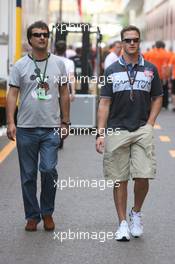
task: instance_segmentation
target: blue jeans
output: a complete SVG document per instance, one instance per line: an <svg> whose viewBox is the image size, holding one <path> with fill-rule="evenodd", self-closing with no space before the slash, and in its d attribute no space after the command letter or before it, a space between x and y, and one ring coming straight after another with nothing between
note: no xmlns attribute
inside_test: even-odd
<svg viewBox="0 0 175 264"><path fill-rule="evenodd" d="M46 215L50 215L54 212L54 207L56 191L56 185L54 188L54 180L57 181L58 177L56 168L58 157L58 149L60 141L59 135L54 133L54 128L19 128L18 126L16 135L17 141L17 147L19 159L22 191L26 219L35 219L39 222L42 216ZM41 184L40 203L40 207L37 198L37 182L38 162L39 160L39 170L41 174Z"/></svg>

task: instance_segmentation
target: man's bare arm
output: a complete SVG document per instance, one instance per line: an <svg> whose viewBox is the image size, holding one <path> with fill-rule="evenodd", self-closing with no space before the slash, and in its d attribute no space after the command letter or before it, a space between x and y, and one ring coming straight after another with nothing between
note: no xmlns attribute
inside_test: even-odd
<svg viewBox="0 0 175 264"><path fill-rule="evenodd" d="M65 84L59 88L60 98L60 109L62 117L62 122L68 123L69 121L70 123L70 100L69 91L67 85L68 84ZM68 125L62 123L61 126L61 136L63 139L67 137L69 132L68 129Z"/></svg>
<svg viewBox="0 0 175 264"><path fill-rule="evenodd" d="M16 128L14 118L16 107L16 105L18 97L19 92L19 88L12 87L14 88L10 88L7 97L6 106L7 124L7 135L9 139L14 141L16 137Z"/></svg>
<svg viewBox="0 0 175 264"><path fill-rule="evenodd" d="M73 101L74 100L75 92L76 94L75 87L75 77L74 72L73 72L69 74L69 77L71 81L70 85L71 83L71 89L70 100Z"/></svg>
<svg viewBox="0 0 175 264"><path fill-rule="evenodd" d="M105 130L108 117L109 113L110 106L111 102L111 99L107 98L101 98L99 105L98 112L98 132L101 136L102 137L98 137L96 141L96 148L97 152L101 153L103 152L104 144L104 137L103 137Z"/></svg>
<svg viewBox="0 0 175 264"><path fill-rule="evenodd" d="M151 105L151 109L148 121L146 122L152 125L153 126L154 126L156 119L161 110L162 106L162 102L163 98L164 97L160 96L152 100Z"/></svg>
<svg viewBox="0 0 175 264"><path fill-rule="evenodd" d="M70 118L70 102L69 93L68 89L67 84L65 84L59 88L60 98L60 108L62 115L62 121L67 122L69 122Z"/></svg>

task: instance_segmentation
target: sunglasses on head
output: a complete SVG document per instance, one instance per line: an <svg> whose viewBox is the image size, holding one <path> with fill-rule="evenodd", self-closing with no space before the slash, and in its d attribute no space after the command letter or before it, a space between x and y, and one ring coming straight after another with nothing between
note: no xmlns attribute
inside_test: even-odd
<svg viewBox="0 0 175 264"><path fill-rule="evenodd" d="M141 40L139 38L135 38L129 39L131 38L126 38L122 40L123 42L130 43L133 41L135 43L137 43Z"/></svg>
<svg viewBox="0 0 175 264"><path fill-rule="evenodd" d="M44 38L49 38L49 33L32 33L32 37L33 36L37 38L41 38L42 35Z"/></svg>

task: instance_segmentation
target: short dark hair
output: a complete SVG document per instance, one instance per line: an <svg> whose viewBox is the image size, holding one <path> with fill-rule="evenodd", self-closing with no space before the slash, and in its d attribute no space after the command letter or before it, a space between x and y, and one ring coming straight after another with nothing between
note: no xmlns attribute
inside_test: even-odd
<svg viewBox="0 0 175 264"><path fill-rule="evenodd" d="M27 36L28 42L31 46L30 38L31 40L32 34L32 30L33 28L37 28L46 29L49 34L50 32L49 33L49 28L48 26L45 22L41 21L37 21L35 22L28 27L27 32Z"/></svg>
<svg viewBox="0 0 175 264"><path fill-rule="evenodd" d="M59 55L63 55L66 51L67 46L65 41L61 40L57 41L55 45L56 53Z"/></svg>
<svg viewBox="0 0 175 264"><path fill-rule="evenodd" d="M158 41L157 40L155 44L156 48L165 48L165 43L163 41L159 40Z"/></svg>
<svg viewBox="0 0 175 264"><path fill-rule="evenodd" d="M123 40L124 34L125 32L130 31L136 31L139 35L139 39L141 34L140 31L137 27L133 25L130 25L125 27L121 30L120 34L121 36L121 40Z"/></svg>
<svg viewBox="0 0 175 264"><path fill-rule="evenodd" d="M82 48L81 47L77 47L75 50L78 56L79 54L81 57L82 53Z"/></svg>

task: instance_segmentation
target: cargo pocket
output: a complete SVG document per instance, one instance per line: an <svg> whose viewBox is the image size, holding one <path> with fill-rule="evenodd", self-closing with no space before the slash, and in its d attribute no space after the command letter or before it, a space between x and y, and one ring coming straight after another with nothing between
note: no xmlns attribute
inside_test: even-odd
<svg viewBox="0 0 175 264"><path fill-rule="evenodd" d="M109 152L105 152L103 158L103 170L104 176L107 180L109 179L113 179L115 177L114 172L114 159L112 151L111 153Z"/></svg>
<svg viewBox="0 0 175 264"><path fill-rule="evenodd" d="M155 145L153 141L152 148L152 172L153 178L155 178L157 170L156 167L157 169L156 158L155 149Z"/></svg>

